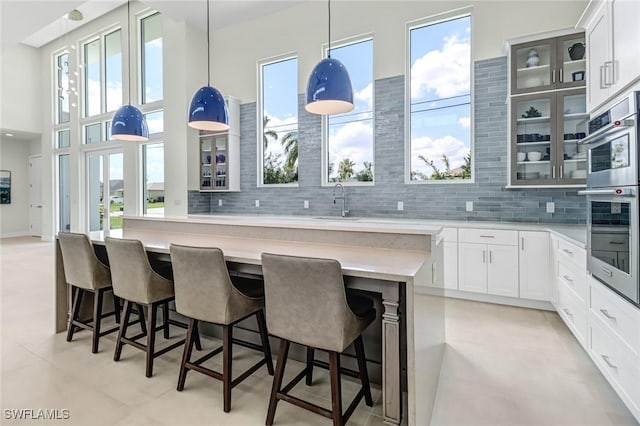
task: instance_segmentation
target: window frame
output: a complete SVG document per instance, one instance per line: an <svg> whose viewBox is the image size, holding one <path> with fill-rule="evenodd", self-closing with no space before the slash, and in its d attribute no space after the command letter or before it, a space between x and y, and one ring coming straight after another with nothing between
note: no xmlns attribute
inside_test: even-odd
<svg viewBox="0 0 640 426"><path fill-rule="evenodd" d="M476 179L475 164L475 105L474 98L475 94L474 73L474 42L475 38L474 29L474 11L473 6L467 6L407 22L405 26L405 98L404 113L405 117L404 130L405 170L404 183L412 185L462 184L474 184ZM471 179L419 180L411 180L411 155L412 151L411 130L411 31L419 28L446 22L465 17L470 17L470 93L470 144L471 166Z"/></svg>
<svg viewBox="0 0 640 426"><path fill-rule="evenodd" d="M321 187L333 187L338 183L344 186L375 186L376 178L376 174L375 170L376 166L375 150L376 144L376 135L375 128L376 124L375 95L375 87L376 83L375 76L375 63L376 55L374 33L365 33L331 42L331 50L368 41L372 41L372 73L371 77L372 85L372 103L371 116L373 132L372 149L373 173L373 180L364 182L356 181L330 182L328 175L329 149L329 116L324 115L322 116L321 171ZM328 57L328 43L323 43L321 50L323 59Z"/></svg>
<svg viewBox="0 0 640 426"><path fill-rule="evenodd" d="M164 86L163 91L162 99L150 102L144 102L145 98L144 93L145 89L144 85L144 69L145 63L144 59L143 21L146 19L155 15L159 15L161 20L161 26L163 23L163 15L160 11L153 9L146 9L135 15L135 27L136 31L135 36L134 51L136 60L137 68L135 83L135 89L130 87L130 93L136 93L136 105L144 112L143 107L147 107L151 109L159 109L158 105L162 106L164 99ZM164 47L164 28L161 30ZM164 62L164 49L163 51L163 64ZM164 77L164 69L163 71L163 79ZM132 25L130 28L134 28ZM132 53L130 49L129 53Z"/></svg>
<svg viewBox="0 0 640 426"><path fill-rule="evenodd" d="M300 118L299 111L299 66L299 56L297 52L286 53L262 59L257 61L257 84L258 90L256 114L257 130L257 181L257 187L272 188L295 188L299 187L300 166L300 162L298 157L298 181L287 183L264 184L264 152L262 136L264 131L263 121L264 113L263 74L263 68L265 66L293 59L296 59L298 71L296 77L296 92L297 96L296 101L297 109L296 113L297 118L296 125L299 133Z"/></svg>

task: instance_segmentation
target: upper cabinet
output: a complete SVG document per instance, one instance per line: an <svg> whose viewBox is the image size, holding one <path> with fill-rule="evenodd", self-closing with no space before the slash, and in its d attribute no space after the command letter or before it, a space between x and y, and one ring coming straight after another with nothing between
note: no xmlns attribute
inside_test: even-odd
<svg viewBox="0 0 640 426"><path fill-rule="evenodd" d="M239 101L231 97L226 97L229 120L229 130L222 132L199 131L199 187L200 191L240 191L240 167Z"/></svg>
<svg viewBox="0 0 640 426"><path fill-rule="evenodd" d="M511 62L511 95L515 95L543 91L567 88L581 87L585 85L586 71L586 52L584 35L583 33L551 38L512 45L510 54Z"/></svg>
<svg viewBox="0 0 640 426"><path fill-rule="evenodd" d="M640 15L640 0L592 0L577 25L585 28L586 37L587 77L587 110L592 112L632 83L640 78L640 27L638 19Z"/></svg>

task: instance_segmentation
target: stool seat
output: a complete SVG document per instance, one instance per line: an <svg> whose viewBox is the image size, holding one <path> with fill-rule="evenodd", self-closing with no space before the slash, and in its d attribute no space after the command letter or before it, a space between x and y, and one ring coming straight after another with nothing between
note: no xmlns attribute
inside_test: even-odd
<svg viewBox="0 0 640 426"><path fill-rule="evenodd" d="M262 253L262 268L265 281L265 307L269 331L281 340L266 421L267 426L273 425L277 403L282 400L326 417L332 418L334 426L341 426L347 421L363 398L368 406L373 405L361 332L375 319L376 313L373 301L365 296L352 292L346 292L340 263L334 260L281 255ZM327 351L329 356L332 408L328 410L291 394L291 390L305 377L307 386L312 386L314 352L318 349ZM342 408L340 355L350 344L354 345L359 371L355 375L360 377L362 386L344 413ZM283 386L284 372L291 342L307 346L306 367L287 384Z"/></svg>
<svg viewBox="0 0 640 426"><path fill-rule="evenodd" d="M192 370L223 381L223 410L229 413L231 406L231 390L263 365L265 365L269 374L274 375L271 354L263 308L264 304L264 285L262 280L243 277L229 276L223 252L217 248L192 247L172 244L170 250L173 267L176 296L176 308L179 313L189 318L189 329L183 355L178 382L177 391L183 391L188 371ZM198 360L191 361L193 338L192 333L197 329L199 320L219 325L223 328L223 344ZM232 380L233 342L263 352L263 358L237 377ZM261 346L233 338L233 326L239 322L255 314L262 344ZM221 352L223 353L223 369L222 373L204 367L202 363Z"/></svg>

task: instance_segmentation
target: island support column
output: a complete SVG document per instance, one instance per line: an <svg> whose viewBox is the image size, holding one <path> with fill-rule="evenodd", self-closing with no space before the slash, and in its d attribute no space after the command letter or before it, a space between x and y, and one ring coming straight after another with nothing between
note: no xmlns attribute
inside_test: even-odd
<svg viewBox="0 0 640 426"><path fill-rule="evenodd" d="M383 349L382 360L383 372L382 370L383 382L383 415L385 424L392 425L400 425L402 414L401 362L400 337L401 333L400 314L399 310L400 302L400 287L403 283L397 283L397 285L388 285L383 287L382 296L382 302L384 309L382 317L382 345Z"/></svg>

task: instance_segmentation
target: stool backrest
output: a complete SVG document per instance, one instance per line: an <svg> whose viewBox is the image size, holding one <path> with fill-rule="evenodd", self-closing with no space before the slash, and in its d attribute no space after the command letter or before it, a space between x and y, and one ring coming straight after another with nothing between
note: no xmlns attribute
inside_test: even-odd
<svg viewBox="0 0 640 426"><path fill-rule="evenodd" d="M218 324L228 324L236 320L239 315L244 315L252 301L235 289L230 278L222 250L218 248L205 247L194 247L172 244L170 249L174 278L176 312L191 318Z"/></svg>
<svg viewBox="0 0 640 426"><path fill-rule="evenodd" d="M122 298L133 302L146 304L151 303L152 299L151 294L153 290L151 286L152 281L157 275L151 266L143 245L139 240L106 237L105 242L111 270L114 294Z"/></svg>
<svg viewBox="0 0 640 426"><path fill-rule="evenodd" d="M333 260L279 255L262 253L262 268L265 284L265 306L267 325L270 334L305 345L327 350L341 352L352 340L353 330L358 328L359 321L348 307L340 262Z"/></svg>
<svg viewBox="0 0 640 426"><path fill-rule="evenodd" d="M58 234L58 239L63 259L64 271L67 283L77 287L93 290L99 287L103 287L110 284L111 280L109 268L100 262L96 255L91 242L86 234L62 232Z"/></svg>

